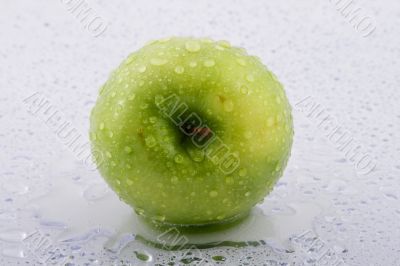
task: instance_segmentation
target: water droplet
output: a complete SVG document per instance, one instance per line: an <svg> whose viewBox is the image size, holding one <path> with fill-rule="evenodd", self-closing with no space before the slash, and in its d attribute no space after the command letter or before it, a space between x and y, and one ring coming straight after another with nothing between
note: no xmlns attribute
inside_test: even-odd
<svg viewBox="0 0 400 266"><path fill-rule="evenodd" d="M207 43L209 44L214 43L212 42L214 41L209 38L202 38L201 41L203 43Z"/></svg>
<svg viewBox="0 0 400 266"><path fill-rule="evenodd" d="M222 261L222 262L226 260L226 257L217 255L218 256L214 256L211 258L215 261Z"/></svg>
<svg viewBox="0 0 400 266"><path fill-rule="evenodd" d="M226 184L233 184L234 182L233 178L229 176L230 177L226 177L225 180Z"/></svg>
<svg viewBox="0 0 400 266"><path fill-rule="evenodd" d="M216 191L210 191L209 194L209 196L213 198L213 197L217 197L218 196L218 192Z"/></svg>
<svg viewBox="0 0 400 266"><path fill-rule="evenodd" d="M226 48L230 48L231 46L231 45L228 41L224 40L220 40L222 41L218 41L218 44L221 46Z"/></svg>
<svg viewBox="0 0 400 266"><path fill-rule="evenodd" d="M184 67L180 66L176 66L174 70L176 72L174 73L180 74L184 73Z"/></svg>
<svg viewBox="0 0 400 266"><path fill-rule="evenodd" d="M188 148L187 151L191 159L196 162L202 162L204 160L205 156L205 155L204 151L195 147L191 147L193 148Z"/></svg>
<svg viewBox="0 0 400 266"><path fill-rule="evenodd" d="M93 141L97 140L97 134L94 132L90 132L90 140L94 140Z"/></svg>
<svg viewBox="0 0 400 266"><path fill-rule="evenodd" d="M185 43L185 48L190 52L198 52L201 48L200 44L195 40L190 40Z"/></svg>
<svg viewBox="0 0 400 266"><path fill-rule="evenodd" d="M153 218L158 221L163 222L166 220L166 216L162 215L158 215Z"/></svg>
<svg viewBox="0 0 400 266"><path fill-rule="evenodd" d="M109 137L112 138L113 138L113 134L114 135L112 131L109 132Z"/></svg>
<svg viewBox="0 0 400 266"><path fill-rule="evenodd" d="M147 262L152 260L152 259L151 255L147 254L143 252L138 252L136 251L134 252L136 256L139 260Z"/></svg>
<svg viewBox="0 0 400 266"><path fill-rule="evenodd" d="M103 130L105 126L103 122L101 122L99 126L100 130Z"/></svg>
<svg viewBox="0 0 400 266"><path fill-rule="evenodd" d="M132 93L129 97L128 95L128 100L130 101L134 100L135 96L136 96L134 92L133 95Z"/></svg>
<svg viewBox="0 0 400 266"><path fill-rule="evenodd" d="M129 179L127 179L126 182L128 186L132 186L133 185L133 181Z"/></svg>
<svg viewBox="0 0 400 266"><path fill-rule="evenodd" d="M159 66L166 64L168 61L166 59L158 58L154 58L150 60L150 62L152 65Z"/></svg>
<svg viewBox="0 0 400 266"><path fill-rule="evenodd" d="M252 132L248 131L246 132L245 133L245 138L248 139L252 138L253 134L252 136Z"/></svg>
<svg viewBox="0 0 400 266"><path fill-rule="evenodd" d="M147 146L151 148L155 146L156 145L156 141L154 137L153 136L149 136L145 138L146 147Z"/></svg>
<svg viewBox="0 0 400 266"><path fill-rule="evenodd" d="M241 93L244 94L248 94L248 90L249 91L247 87L248 86L242 86L240 89Z"/></svg>
<svg viewBox="0 0 400 266"><path fill-rule="evenodd" d="M169 37L165 38L158 40L159 43L166 43L170 41L171 39L172 38Z"/></svg>
<svg viewBox="0 0 400 266"><path fill-rule="evenodd" d="M269 117L267 120L267 125L268 127L272 127L274 124L274 118L273 117Z"/></svg>
<svg viewBox="0 0 400 266"><path fill-rule="evenodd" d="M155 104L158 106L162 103L164 99L162 95L156 95L154 99L155 100Z"/></svg>
<svg viewBox="0 0 400 266"><path fill-rule="evenodd" d="M157 120L157 118L153 116L149 118L150 123L154 124Z"/></svg>
<svg viewBox="0 0 400 266"><path fill-rule="evenodd" d="M109 192L109 190L107 186L105 184L101 183L102 184L98 183L100 184L95 184L91 185L83 192L83 196L86 200L91 201L95 201L105 197Z"/></svg>
<svg viewBox="0 0 400 266"><path fill-rule="evenodd" d="M175 184L178 183L178 178L174 176L174 177L171 178L171 183Z"/></svg>
<svg viewBox="0 0 400 266"><path fill-rule="evenodd" d="M14 194L18 194L21 195L25 194L29 191L29 187L21 182L17 181L14 181L10 182L4 182L2 186L4 190L5 190L10 193Z"/></svg>
<svg viewBox="0 0 400 266"><path fill-rule="evenodd" d="M233 111L234 105L232 101L233 100L227 99L229 100L225 100L223 103L224 110L227 112L229 112Z"/></svg>
<svg viewBox="0 0 400 266"><path fill-rule="evenodd" d="M17 230L10 230L6 231L0 232L0 240L4 241L13 242L20 242L26 238L27 236L26 232L21 231Z"/></svg>
<svg viewBox="0 0 400 266"><path fill-rule="evenodd" d="M111 96L113 99L116 95L116 93L114 92L113 93L112 91Z"/></svg>
<svg viewBox="0 0 400 266"><path fill-rule="evenodd" d="M183 162L184 159L182 155L178 154L177 154L174 159L175 162L179 164Z"/></svg>
<svg viewBox="0 0 400 266"><path fill-rule="evenodd" d="M137 69L139 73L144 73L146 71L147 67L143 65L141 67L140 65Z"/></svg>
<svg viewBox="0 0 400 266"><path fill-rule="evenodd" d="M236 61L239 65L244 66L246 66L246 63L244 59L240 58L239 57Z"/></svg>
<svg viewBox="0 0 400 266"><path fill-rule="evenodd" d="M204 61L203 65L206 67L213 67L215 65L215 61L211 59L208 59Z"/></svg>
<svg viewBox="0 0 400 266"><path fill-rule="evenodd" d="M190 67L193 68L197 66L197 62L195 61L191 61L189 64Z"/></svg>
<svg viewBox="0 0 400 266"><path fill-rule="evenodd" d="M243 177L247 175L247 170L243 168L244 169L240 169L239 172L239 176Z"/></svg>
<svg viewBox="0 0 400 266"><path fill-rule="evenodd" d="M248 197L252 194L250 192L246 192L245 195L245 197Z"/></svg>
<svg viewBox="0 0 400 266"><path fill-rule="evenodd" d="M383 186L381 187L380 188L380 189L387 198L397 200L398 198L397 193L398 193L396 189L392 187L387 186Z"/></svg>
<svg viewBox="0 0 400 266"><path fill-rule="evenodd" d="M18 258L24 258L25 256L24 251L18 248L6 248L2 250L1 254L7 257Z"/></svg>
<svg viewBox="0 0 400 266"><path fill-rule="evenodd" d="M255 79L253 75L252 74L248 74L246 77L246 80L250 82L254 82Z"/></svg>
<svg viewBox="0 0 400 266"><path fill-rule="evenodd" d="M129 154L130 153L132 152L132 148L128 146L125 146L124 151Z"/></svg>
<svg viewBox="0 0 400 266"><path fill-rule="evenodd" d="M112 154L110 152L106 151L106 155L108 158L112 158Z"/></svg>

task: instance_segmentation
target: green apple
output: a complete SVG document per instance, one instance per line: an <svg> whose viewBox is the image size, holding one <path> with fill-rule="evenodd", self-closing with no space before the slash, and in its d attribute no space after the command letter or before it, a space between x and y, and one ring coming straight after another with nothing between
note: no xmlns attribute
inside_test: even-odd
<svg viewBox="0 0 400 266"><path fill-rule="evenodd" d="M99 171L113 190L140 215L152 220L167 224L190 225L202 225L224 222L245 216L255 204L263 200L282 174L290 155L293 133L291 109L282 86L273 74L256 57L247 55L244 49L230 46L226 41L215 42L208 39L180 38L170 38L152 42L128 56L112 74L100 91L96 104L91 113L90 136Z"/></svg>

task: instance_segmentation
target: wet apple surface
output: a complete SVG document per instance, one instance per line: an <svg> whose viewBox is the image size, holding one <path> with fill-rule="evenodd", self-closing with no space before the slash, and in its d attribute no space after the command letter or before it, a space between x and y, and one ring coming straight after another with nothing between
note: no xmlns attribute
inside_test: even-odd
<svg viewBox="0 0 400 266"><path fill-rule="evenodd" d="M215 42L207 39L171 38L152 42L130 56L112 74L101 90L95 106L92 111L90 134L93 149L97 152L99 170L113 190L139 214L147 218L165 223L187 225L195 225L222 222L243 216L271 190L285 167L290 153L293 132L291 109L281 85L276 78L256 57L250 56L241 48L232 47L225 41Z"/></svg>

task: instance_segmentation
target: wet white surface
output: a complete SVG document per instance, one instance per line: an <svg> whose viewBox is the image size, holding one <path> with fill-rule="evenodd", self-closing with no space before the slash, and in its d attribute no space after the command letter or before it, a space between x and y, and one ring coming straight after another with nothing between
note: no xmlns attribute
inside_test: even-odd
<svg viewBox="0 0 400 266"><path fill-rule="evenodd" d="M0 265L33 265L56 263L71 265L160 265L189 263L193 258L204 259L203 265L354 265L400 265L400 162L400 145L397 135L400 129L399 87L400 25L400 2L394 0L353 2L346 10L334 1L134 1L111 1L84 2L92 9L83 23L72 6L78 1L6 1L1 2L0 15L0 181ZM284 175L273 191L242 224L218 233L197 234L171 233L192 243L202 244L210 242L222 243L220 247L197 250L188 255L186 249L168 250L171 239L141 223L129 207L120 201L86 159L87 148L81 155L70 143L75 139L81 146L88 142L88 116L99 88L122 59L148 41L172 35L179 35L225 39L259 57L279 78L284 85L293 108L295 127L295 138L292 155ZM363 24L354 24L345 13L357 9ZM72 130L70 135L59 134L62 124ZM165 243L164 250L143 240ZM243 247L228 247L224 241L234 241ZM48 244L40 247L40 241Z"/></svg>

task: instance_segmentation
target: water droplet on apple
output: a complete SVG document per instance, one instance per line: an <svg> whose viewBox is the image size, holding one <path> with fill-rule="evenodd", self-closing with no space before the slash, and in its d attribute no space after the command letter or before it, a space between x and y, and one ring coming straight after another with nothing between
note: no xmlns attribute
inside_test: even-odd
<svg viewBox="0 0 400 266"><path fill-rule="evenodd" d="M231 45L228 41L224 40L220 40L219 42L218 40L218 44L221 46L226 48L230 48L231 46Z"/></svg>
<svg viewBox="0 0 400 266"><path fill-rule="evenodd" d="M195 61L191 61L189 64L190 67L193 68L197 66L197 62Z"/></svg>
<svg viewBox="0 0 400 266"><path fill-rule="evenodd" d="M254 82L255 79L253 75L252 74L248 74L246 77L246 80L250 82Z"/></svg>
<svg viewBox="0 0 400 266"><path fill-rule="evenodd" d="M99 126L100 130L103 130L105 126L103 122L101 122Z"/></svg>
<svg viewBox="0 0 400 266"><path fill-rule="evenodd" d="M212 42L214 41L209 38L202 38L201 41L202 43L206 43L209 44L214 43Z"/></svg>
<svg viewBox="0 0 400 266"><path fill-rule="evenodd" d="M174 73L180 74L184 73L184 67L180 66L176 66L174 70L176 72Z"/></svg>
<svg viewBox="0 0 400 266"><path fill-rule="evenodd" d="M170 41L171 39L172 38L169 37L165 38L158 40L159 43L166 43Z"/></svg>
<svg viewBox="0 0 400 266"><path fill-rule="evenodd" d="M198 52L201 48L200 44L196 41L194 40L190 40L185 43L185 47L187 51L192 52Z"/></svg>
<svg viewBox="0 0 400 266"><path fill-rule="evenodd" d="M162 95L156 95L155 98L155 104L158 106L162 103L164 98L163 97Z"/></svg>
<svg viewBox="0 0 400 266"><path fill-rule="evenodd" d="M247 86L242 86L240 89L241 93L244 94L248 94L249 90L248 90Z"/></svg>
<svg viewBox="0 0 400 266"><path fill-rule="evenodd" d="M113 99L116 95L116 93L114 92L113 93L112 91L111 96Z"/></svg>
<svg viewBox="0 0 400 266"><path fill-rule="evenodd" d="M156 117L153 116L149 118L150 123L154 124L156 121L157 120Z"/></svg>
<svg viewBox="0 0 400 266"><path fill-rule="evenodd" d="M209 196L213 198L213 197L217 197L218 196L218 192L213 190L214 191L210 191L209 194Z"/></svg>
<svg viewBox="0 0 400 266"><path fill-rule="evenodd" d="M145 211L143 209L139 208L135 208L135 211L138 215L145 216Z"/></svg>
<svg viewBox="0 0 400 266"><path fill-rule="evenodd" d="M224 110L227 112L229 112L233 111L234 105L232 100L228 99L229 100L225 100L223 103Z"/></svg>
<svg viewBox="0 0 400 266"><path fill-rule="evenodd" d="M112 131L109 132L109 137L112 138L113 138L113 134L114 135Z"/></svg>
<svg viewBox="0 0 400 266"><path fill-rule="evenodd" d="M222 220L226 217L224 215L220 215L216 217L218 221L219 220Z"/></svg>
<svg viewBox="0 0 400 266"><path fill-rule="evenodd" d="M273 117L269 117L267 120L267 125L268 127L272 127L274 124L274 118Z"/></svg>
<svg viewBox="0 0 400 266"><path fill-rule="evenodd" d="M135 93L133 93L129 96L128 97L129 102L130 101L134 100L135 96L136 96Z"/></svg>
<svg viewBox="0 0 400 266"><path fill-rule="evenodd" d="M124 149L125 152L129 154L130 153L132 152L132 148L128 146L125 146Z"/></svg>
<svg viewBox="0 0 400 266"><path fill-rule="evenodd" d="M175 184L178 183L178 178L174 176L174 177L171 178L171 183Z"/></svg>
<svg viewBox="0 0 400 266"><path fill-rule="evenodd" d="M245 138L248 139L252 138L253 135L252 132L248 131L246 132L245 133Z"/></svg>
<svg viewBox="0 0 400 266"><path fill-rule="evenodd" d="M244 59L240 58L239 57L236 61L239 65L244 66L246 66L246 63Z"/></svg>
<svg viewBox="0 0 400 266"><path fill-rule="evenodd" d="M106 151L106 153L105 153L108 158L112 158L112 156L110 152Z"/></svg>
<svg viewBox="0 0 400 266"><path fill-rule="evenodd" d="M233 184L234 182L233 178L229 176L225 178L225 180L226 184Z"/></svg>
<svg viewBox="0 0 400 266"><path fill-rule="evenodd" d="M216 49L222 51L226 49L222 46L217 44L215 47Z"/></svg>
<svg viewBox="0 0 400 266"><path fill-rule="evenodd" d="M141 67L140 65L137 69L139 73L144 73L146 71L147 67L143 65Z"/></svg>
<svg viewBox="0 0 400 266"><path fill-rule="evenodd" d="M245 197L248 197L252 194L250 192L246 192L245 195Z"/></svg>
<svg viewBox="0 0 400 266"><path fill-rule="evenodd" d="M190 147L186 149L191 159L196 162L202 162L204 160L205 156L205 155L204 151L195 147Z"/></svg>
<svg viewBox="0 0 400 266"><path fill-rule="evenodd" d="M150 63L153 65L157 66L161 66L167 63L168 61L166 59L158 58L154 58L150 60Z"/></svg>
<svg viewBox="0 0 400 266"><path fill-rule="evenodd" d="M90 140L94 141L97 140L97 134L95 132L91 132L90 135Z"/></svg>
<svg viewBox="0 0 400 266"><path fill-rule="evenodd" d="M182 155L178 154L176 156L175 154L174 161L179 164L183 162L184 159Z"/></svg>
<svg viewBox="0 0 400 266"><path fill-rule="evenodd" d="M239 176L243 177L247 175L247 170L243 168L244 169L240 169L239 172Z"/></svg>
<svg viewBox="0 0 400 266"><path fill-rule="evenodd" d="M156 140L153 136L149 136L145 138L146 147L147 146L151 148L155 146L156 144Z"/></svg>
<svg viewBox="0 0 400 266"><path fill-rule="evenodd" d="M208 60L205 60L203 64L204 66L210 68L208 67L213 67L215 65L215 61L211 59L206 59Z"/></svg>

